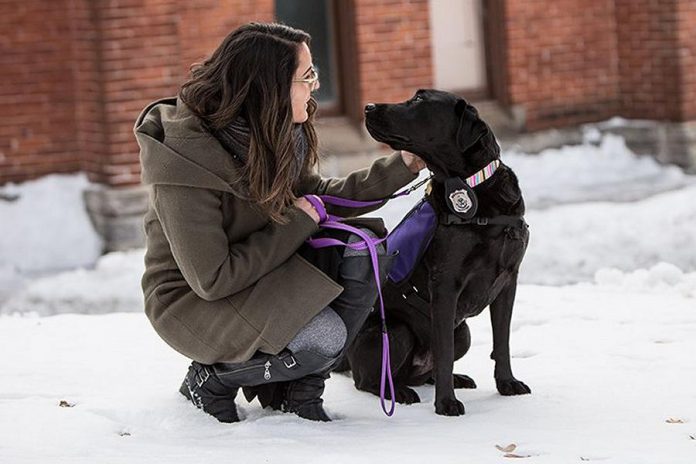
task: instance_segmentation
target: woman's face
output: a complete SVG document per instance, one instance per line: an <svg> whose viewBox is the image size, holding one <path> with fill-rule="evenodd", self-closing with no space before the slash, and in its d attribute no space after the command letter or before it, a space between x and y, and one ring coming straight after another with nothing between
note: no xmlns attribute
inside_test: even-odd
<svg viewBox="0 0 696 464"><path fill-rule="evenodd" d="M311 91L319 87L318 82L312 84L305 82L297 82L293 81L291 88L291 100L294 123L304 123L308 118L307 107L310 97ZM311 54L308 45L303 42L298 47L298 66L294 73L293 80L298 79L307 79L314 75L312 71L313 67Z"/></svg>

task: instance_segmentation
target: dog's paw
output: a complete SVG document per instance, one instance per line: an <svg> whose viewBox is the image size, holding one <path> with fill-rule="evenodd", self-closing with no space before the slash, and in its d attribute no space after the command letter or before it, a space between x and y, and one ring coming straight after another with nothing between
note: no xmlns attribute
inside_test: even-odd
<svg viewBox="0 0 696 464"><path fill-rule="evenodd" d="M453 376L453 388L458 389L464 388L469 389L473 389L477 388L475 381L470 377L466 375L454 373ZM425 381L426 384L433 385L435 384L435 380L431 377Z"/></svg>
<svg viewBox="0 0 696 464"><path fill-rule="evenodd" d="M531 394L531 389L523 382L513 378L509 379L500 380L496 379L496 385L498 390L501 395L505 396L509 396L527 394Z"/></svg>
<svg viewBox="0 0 696 464"><path fill-rule="evenodd" d="M447 398L442 400L436 400L435 405L435 410L436 414L450 416L457 416L465 414L465 409L463 403L455 398Z"/></svg>
<svg viewBox="0 0 696 464"><path fill-rule="evenodd" d="M466 389L473 389L477 388L475 381L470 377L466 375L454 373L453 376L453 380L454 388L457 389L465 388Z"/></svg>
<svg viewBox="0 0 696 464"><path fill-rule="evenodd" d="M420 398L416 391L408 387L403 386L395 388L395 402L402 404L411 404L420 402Z"/></svg>

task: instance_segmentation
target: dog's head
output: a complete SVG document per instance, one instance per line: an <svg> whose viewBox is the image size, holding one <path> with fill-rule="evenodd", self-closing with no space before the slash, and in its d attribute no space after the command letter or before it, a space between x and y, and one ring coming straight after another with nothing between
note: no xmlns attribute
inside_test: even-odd
<svg viewBox="0 0 696 464"><path fill-rule="evenodd" d="M477 110L463 98L448 92L431 89L419 89L411 99L397 104L369 104L365 106L366 126L373 138L397 150L406 150L414 153L423 159L434 173L446 176L464 174L478 169L500 156L500 149L490 128L479 116Z"/></svg>

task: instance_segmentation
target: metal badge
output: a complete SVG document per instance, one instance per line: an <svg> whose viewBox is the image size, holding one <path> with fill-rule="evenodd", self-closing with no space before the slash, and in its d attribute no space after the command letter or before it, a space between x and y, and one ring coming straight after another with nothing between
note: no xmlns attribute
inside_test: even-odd
<svg viewBox="0 0 696 464"><path fill-rule="evenodd" d="M449 199L456 213L467 213L473 206L473 202L469 196L468 192L463 189L453 191L449 196Z"/></svg>
<svg viewBox="0 0 696 464"><path fill-rule="evenodd" d="M451 211L458 216L464 219L470 219L476 215L478 204L476 194L460 177L452 177L445 180L445 187L446 203Z"/></svg>

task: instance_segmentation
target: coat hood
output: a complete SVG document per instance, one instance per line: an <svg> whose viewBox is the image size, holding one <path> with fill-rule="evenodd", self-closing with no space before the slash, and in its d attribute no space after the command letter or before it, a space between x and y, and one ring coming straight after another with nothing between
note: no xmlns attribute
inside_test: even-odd
<svg viewBox="0 0 696 464"><path fill-rule="evenodd" d="M141 179L144 185L161 184L170 184L219 190L244 196L246 191L240 172L241 167L236 164L232 157L212 135L204 128L200 119L177 97L168 97L151 102L145 107L137 118L133 131L140 147Z"/></svg>

